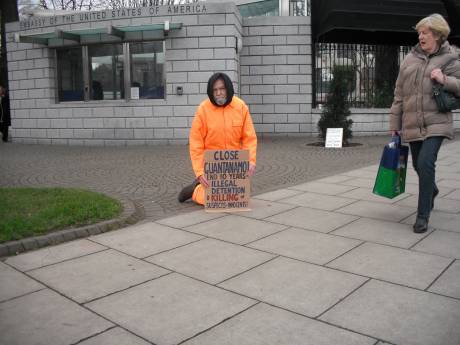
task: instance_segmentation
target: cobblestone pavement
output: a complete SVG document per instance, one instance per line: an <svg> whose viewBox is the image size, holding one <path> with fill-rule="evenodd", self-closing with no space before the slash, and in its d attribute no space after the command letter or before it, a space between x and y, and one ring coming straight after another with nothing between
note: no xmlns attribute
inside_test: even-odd
<svg viewBox="0 0 460 345"><path fill-rule="evenodd" d="M123 147L88 147L8 144L0 145L0 186L59 186L88 188L97 191L122 196L131 200L144 209L146 220L154 220L199 208L191 202L181 204L177 202L177 195L181 187L191 182L193 175L188 154L188 146L145 146ZM253 195L274 190L376 163L379 159L383 146L389 138L385 136L357 137L352 141L363 145L337 149L330 149L306 145L318 139L314 137L300 138L264 138L259 140L258 151L257 173L253 181Z"/></svg>

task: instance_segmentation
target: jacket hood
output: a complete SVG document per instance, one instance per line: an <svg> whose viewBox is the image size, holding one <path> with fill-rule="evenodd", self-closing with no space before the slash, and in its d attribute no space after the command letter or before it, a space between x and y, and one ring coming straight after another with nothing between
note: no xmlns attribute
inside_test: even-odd
<svg viewBox="0 0 460 345"><path fill-rule="evenodd" d="M228 76L224 73L219 72L212 75L208 81L207 89L207 93L210 100L212 104L216 106L220 106L224 107L231 103L232 99L234 95L234 90L232 82ZM223 80L227 93L227 99L224 105L218 105L215 100L213 94L213 87L214 83L219 79Z"/></svg>

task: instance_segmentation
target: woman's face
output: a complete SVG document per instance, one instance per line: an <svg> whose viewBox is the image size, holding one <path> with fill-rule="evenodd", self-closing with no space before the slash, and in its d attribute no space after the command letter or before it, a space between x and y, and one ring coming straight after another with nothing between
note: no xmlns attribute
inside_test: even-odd
<svg viewBox="0 0 460 345"><path fill-rule="evenodd" d="M418 33L419 42L422 49L425 53L431 54L437 51L438 47L438 37L435 35L433 33L428 27L423 26L419 28Z"/></svg>

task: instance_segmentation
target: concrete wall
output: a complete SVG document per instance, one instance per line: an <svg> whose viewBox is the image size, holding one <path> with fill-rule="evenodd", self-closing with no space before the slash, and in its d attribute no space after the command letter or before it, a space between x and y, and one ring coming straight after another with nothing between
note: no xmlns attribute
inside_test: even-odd
<svg viewBox="0 0 460 345"><path fill-rule="evenodd" d="M190 126L197 105L206 98L207 81L214 72L225 71L235 83L235 90L239 90L238 77L239 56L236 50L236 40L242 38L242 19L235 5L231 3L201 3L201 12L184 14L180 8L174 13L169 13L168 6L159 6L155 15L151 15L151 8L141 8L142 14L121 19L119 14L113 20L111 11L96 12L102 19L91 21L80 21L77 15L72 21L64 16L57 16L58 25L51 25L49 18L25 30L26 23L16 23L8 24L8 60L12 117L12 137L15 142L53 144L94 145L127 145L165 143L186 143ZM183 23L182 29L171 31L166 39L166 100L131 100L76 102L67 102L57 103L55 99L56 92L54 54L54 50L37 44L14 43L12 35L15 31L27 34L51 31L55 29L73 30L91 27L101 27L109 25L121 26L163 23L166 20ZM177 86L182 86L184 93L180 96L175 94Z"/></svg>
<svg viewBox="0 0 460 345"><path fill-rule="evenodd" d="M312 73L311 60L311 40L310 17L257 17L243 19L243 49L241 53L241 96L248 103L258 135L310 135L312 131L312 117L311 110L312 96L311 77Z"/></svg>

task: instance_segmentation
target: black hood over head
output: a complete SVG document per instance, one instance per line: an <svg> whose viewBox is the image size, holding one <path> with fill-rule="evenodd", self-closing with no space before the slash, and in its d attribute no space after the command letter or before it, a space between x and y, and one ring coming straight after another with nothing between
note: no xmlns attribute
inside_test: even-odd
<svg viewBox="0 0 460 345"><path fill-rule="evenodd" d="M207 89L207 93L210 100L213 105L218 106L222 106L224 107L231 103L232 99L234 95L234 90L232 82L228 75L224 73L220 72L213 74L208 81ZM224 105L218 105L215 100L213 94L213 89L214 83L219 79L223 80L227 93L227 99Z"/></svg>

